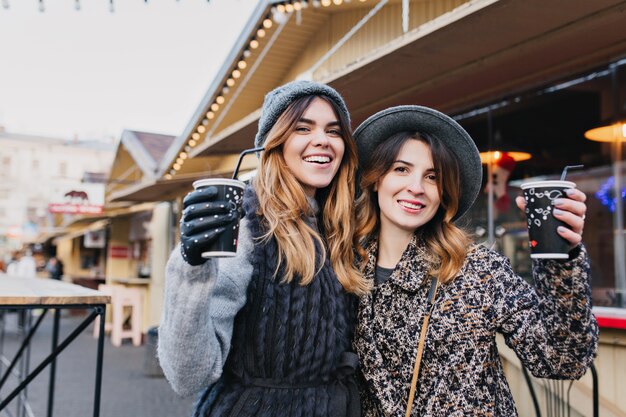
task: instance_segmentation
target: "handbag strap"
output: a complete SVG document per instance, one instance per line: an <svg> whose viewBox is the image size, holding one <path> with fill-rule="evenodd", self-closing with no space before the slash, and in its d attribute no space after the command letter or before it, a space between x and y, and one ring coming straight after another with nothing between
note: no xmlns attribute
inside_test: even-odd
<svg viewBox="0 0 626 417"><path fill-rule="evenodd" d="M405 417L409 417L411 413L413 403L415 394L417 381L423 353L424 345L430 317L434 307L434 302L439 284L439 280L433 276L428 295L428 301L426 313L422 324L414 368L411 383L407 407Z"/></svg>

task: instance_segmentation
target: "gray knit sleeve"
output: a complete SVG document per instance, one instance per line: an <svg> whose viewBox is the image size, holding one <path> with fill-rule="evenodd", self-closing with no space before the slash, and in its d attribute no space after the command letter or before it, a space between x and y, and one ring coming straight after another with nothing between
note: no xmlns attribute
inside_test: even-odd
<svg viewBox="0 0 626 417"><path fill-rule="evenodd" d="M174 249L167 264L163 318L159 328L158 354L161 366L167 379L174 390L180 395L187 396L198 392L216 381L220 376L230 348L235 316L246 302L246 291L252 275L251 259L253 246L247 219L241 219L237 256L230 258L211 259L201 266L191 266L183 260L179 246Z"/></svg>

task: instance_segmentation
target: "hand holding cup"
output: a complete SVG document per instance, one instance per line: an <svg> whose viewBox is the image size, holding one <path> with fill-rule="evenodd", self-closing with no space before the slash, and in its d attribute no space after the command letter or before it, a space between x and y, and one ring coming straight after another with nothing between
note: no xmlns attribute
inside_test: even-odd
<svg viewBox="0 0 626 417"><path fill-rule="evenodd" d="M230 206L229 201L217 200L219 196L218 188L214 186L207 186L192 191L183 199L183 210L180 227L181 250L184 260L192 266L203 264L208 259L201 256L225 230L228 225L239 218L238 208Z"/></svg>
<svg viewBox="0 0 626 417"><path fill-rule="evenodd" d="M567 242L569 249L573 248L581 242L585 222L586 204L586 195L581 191L575 188L565 188L564 194L552 200L551 215L557 220L565 224L556 227L556 233ZM524 197L520 196L516 198L516 204L521 210L526 211L526 202ZM531 247L533 241L531 238Z"/></svg>

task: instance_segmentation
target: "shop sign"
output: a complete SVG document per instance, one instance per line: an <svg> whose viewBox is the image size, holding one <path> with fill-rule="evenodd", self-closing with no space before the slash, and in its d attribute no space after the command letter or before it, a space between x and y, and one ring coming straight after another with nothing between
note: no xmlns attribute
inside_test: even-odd
<svg viewBox="0 0 626 417"><path fill-rule="evenodd" d="M51 202L48 206L49 213L56 213L80 215L97 215L103 213L103 208L104 198L103 200L104 188L102 184L83 184L78 188L70 189L53 197Z"/></svg>
<svg viewBox="0 0 626 417"><path fill-rule="evenodd" d="M85 248L104 248L106 241L106 232L103 228L102 230L93 231L89 231L85 233L84 237L84 241L83 241Z"/></svg>
<svg viewBox="0 0 626 417"><path fill-rule="evenodd" d="M76 214L103 214L103 206L99 205L77 204L50 203L47 210L51 213Z"/></svg>
<svg viewBox="0 0 626 417"><path fill-rule="evenodd" d="M121 246L110 246L109 251L109 258L126 259L130 258L129 257L129 247L127 246L123 246L119 245Z"/></svg>

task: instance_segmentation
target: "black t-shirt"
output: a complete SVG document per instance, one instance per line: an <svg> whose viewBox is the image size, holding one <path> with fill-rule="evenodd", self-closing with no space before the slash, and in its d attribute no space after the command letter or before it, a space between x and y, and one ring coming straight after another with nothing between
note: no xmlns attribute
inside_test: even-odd
<svg viewBox="0 0 626 417"><path fill-rule="evenodd" d="M375 275L374 280L375 278L375 285L379 285L386 281L391 275L394 269L395 268L385 268L378 265L376 265Z"/></svg>

